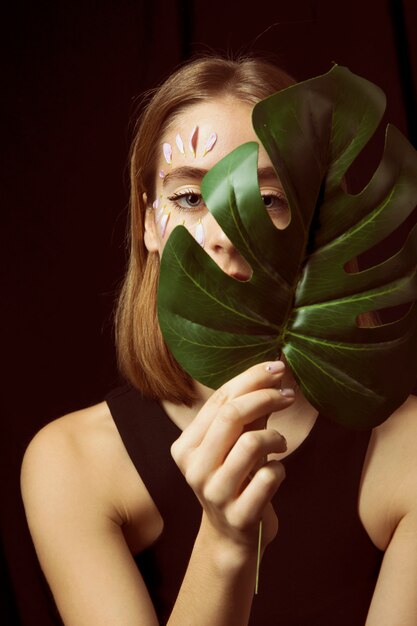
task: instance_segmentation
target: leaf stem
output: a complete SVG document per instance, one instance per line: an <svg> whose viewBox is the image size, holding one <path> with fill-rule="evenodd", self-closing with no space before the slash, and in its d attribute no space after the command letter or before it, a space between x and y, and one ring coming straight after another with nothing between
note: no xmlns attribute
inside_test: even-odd
<svg viewBox="0 0 417 626"><path fill-rule="evenodd" d="M258 540L257 562L256 567L255 590L255 595L257 595L259 590L259 577L260 571L261 553L262 535L263 525L262 518L259 523Z"/></svg>
<svg viewBox="0 0 417 626"><path fill-rule="evenodd" d="M255 588L255 595L258 595L259 589L260 566L261 560L262 535L263 529L263 523L262 518L259 523L258 536L257 559L256 567ZM264 429L267 429L268 417L270 416L265 416ZM267 463L267 455L263 459L263 464Z"/></svg>

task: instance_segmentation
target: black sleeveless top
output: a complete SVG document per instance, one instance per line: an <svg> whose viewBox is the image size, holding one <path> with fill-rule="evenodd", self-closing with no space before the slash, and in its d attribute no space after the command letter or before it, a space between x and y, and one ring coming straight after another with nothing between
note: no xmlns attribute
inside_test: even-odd
<svg viewBox="0 0 417 626"><path fill-rule="evenodd" d="M267 547L261 565L259 594L254 597L249 625L257 626L364 626L383 555L369 539L358 517L357 506L359 482L371 432L349 430L319 416L309 435L299 447L283 461L286 469L286 478L274 498L273 503L279 518L279 532L274 541ZM170 446L181 433L157 402L143 398L134 388L122 387L105 397L126 449L149 491L164 520L164 532L151 547L135 557L154 604L160 624L166 624L184 576L201 519L201 507L170 455Z"/></svg>

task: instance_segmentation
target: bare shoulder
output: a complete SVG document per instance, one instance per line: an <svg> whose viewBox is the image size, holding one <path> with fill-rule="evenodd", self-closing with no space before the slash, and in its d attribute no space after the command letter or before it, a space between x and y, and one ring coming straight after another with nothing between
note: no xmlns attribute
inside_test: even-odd
<svg viewBox="0 0 417 626"><path fill-rule="evenodd" d="M26 490L27 485L39 489L45 488L52 483L56 485L60 483L68 498L70 488L77 484L79 496L91 490L91 495L98 498L104 487L110 501L115 467L118 472L123 472L123 466L127 467L127 454L124 454L123 446L118 439L116 429L107 406L104 402L97 405L71 413L53 421L37 433L29 445L24 457L22 468L22 486L25 499L31 495Z"/></svg>
<svg viewBox="0 0 417 626"><path fill-rule="evenodd" d="M388 545L390 539L399 523L406 515L417 513L417 397L411 395L387 420L373 431L364 468L360 502L360 512L365 526L377 545L383 549Z"/></svg>
<svg viewBox="0 0 417 626"><path fill-rule="evenodd" d="M397 491L401 490L401 485L407 486L404 482L406 478L417 479L417 457L416 453L417 439L417 396L409 396L406 402L397 409L387 420L374 430L371 443L376 462L383 464L396 480L396 487ZM417 496L414 488L410 494L403 492L404 496Z"/></svg>
<svg viewBox="0 0 417 626"><path fill-rule="evenodd" d="M47 520L59 522L69 517L81 523L94 517L95 523L121 526L132 551L137 551L154 538L153 533L158 524L158 513L122 442L106 402L71 413L53 421L39 431L29 445L24 457L21 476L22 494L31 531L36 533L39 528L47 529Z"/></svg>
<svg viewBox="0 0 417 626"><path fill-rule="evenodd" d="M44 463L50 466L55 465L57 469L76 460L81 466L82 471L93 472L95 462L99 461L102 451L112 455L117 451L115 432L115 427L106 403L102 403L68 414L49 423L37 433L29 445L24 457L23 468L23 473L25 477L27 466L35 470L40 462L42 468Z"/></svg>

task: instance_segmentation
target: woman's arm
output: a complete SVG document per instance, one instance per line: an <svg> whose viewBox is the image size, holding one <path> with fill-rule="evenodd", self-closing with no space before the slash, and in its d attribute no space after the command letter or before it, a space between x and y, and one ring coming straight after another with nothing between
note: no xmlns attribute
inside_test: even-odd
<svg viewBox="0 0 417 626"><path fill-rule="evenodd" d="M417 510L406 514L397 527L386 551L366 624L366 626L416 626L417 622Z"/></svg>
<svg viewBox="0 0 417 626"><path fill-rule="evenodd" d="M376 530L375 538L386 551L368 617L366 626L417 626L417 398L411 396L407 402L401 407L383 424L378 428L374 441L370 465L365 481L368 516L372 528Z"/></svg>
<svg viewBox="0 0 417 626"><path fill-rule="evenodd" d="M146 520L149 509L146 491L119 439L115 427L106 415L105 404L72 414L51 423L34 438L26 452L22 468L22 492L29 526L41 565L50 586L65 626L90 626L94 624L129 626L138 625L153 626L158 623L145 586L126 542L122 524L139 525L145 529L143 541L151 541L149 525Z"/></svg>
<svg viewBox="0 0 417 626"><path fill-rule="evenodd" d="M22 468L22 491L29 524L40 561L66 626L102 625L155 626L158 622L147 591L127 544L127 536L142 549L154 541L161 530L160 517L115 431L111 419L103 421L98 414L103 408L94 407L56 421L39 433L28 448ZM244 432L254 421L291 404L292 397L285 397L277 388L283 372L267 371L265 364L251 369L228 383L210 399L173 447L174 457L203 506L202 521L184 581L172 614L168 622L170 626L240 626L247 623L253 595L259 520L264 519L264 547L276 535L277 523L270 501L283 478L283 466L275 461L256 471L269 452L283 452L286 441L275 431Z"/></svg>
<svg viewBox="0 0 417 626"><path fill-rule="evenodd" d="M282 436L274 430L246 430L259 420L257 427L263 428L265 416L272 412L288 407L294 399L292 395L285 396L278 388L284 369L283 364L273 363L254 367L226 384L213 395L190 425L172 447L173 457L203 506L203 519L183 585L169 624L209 626L239 626L247 623L254 594L259 524L263 520L263 549L276 536L277 520L270 501L284 477L284 469L281 463L274 461L263 463L268 454L286 451L286 443Z"/></svg>

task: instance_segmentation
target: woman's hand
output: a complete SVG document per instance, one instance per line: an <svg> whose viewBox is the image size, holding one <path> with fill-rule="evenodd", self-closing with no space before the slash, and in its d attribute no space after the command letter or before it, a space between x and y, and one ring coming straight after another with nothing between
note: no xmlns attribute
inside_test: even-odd
<svg viewBox="0 0 417 626"><path fill-rule="evenodd" d="M275 430L263 428L270 413L286 408L292 403L294 395L293 390L279 390L285 367L281 360L254 366L225 384L212 395L190 425L173 445L171 450L174 459L203 506L203 518L201 532L223 550L226 545L233 546L234 554L253 555L257 549L259 521L263 519L263 548L276 536L278 522L270 501L286 475L283 466L279 461L266 461L267 454L285 452L286 440Z"/></svg>

